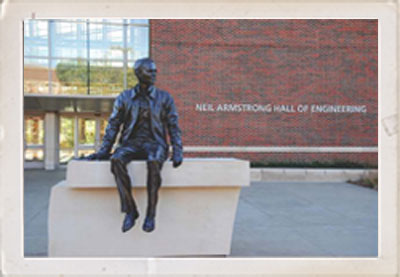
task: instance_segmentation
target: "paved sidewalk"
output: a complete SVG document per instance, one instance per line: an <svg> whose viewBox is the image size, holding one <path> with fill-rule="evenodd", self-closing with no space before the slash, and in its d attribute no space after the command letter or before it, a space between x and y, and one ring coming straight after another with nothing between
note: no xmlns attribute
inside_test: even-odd
<svg viewBox="0 0 400 277"><path fill-rule="evenodd" d="M277 183L253 182L250 187L243 189L241 193L234 230L231 256L302 257L320 256L329 257L342 257L356 256L360 257L377 256L378 252L378 209L377 192L370 189L346 183Z"/></svg>
<svg viewBox="0 0 400 277"><path fill-rule="evenodd" d="M378 256L378 207L377 192L373 190L346 183L328 183L292 182L288 183L266 182L252 182L251 186L242 189L240 197L234 229L231 256L236 257L362 257ZM48 171L40 170L25 170L25 195L24 204L25 236L25 256L47 256L47 215L50 192L51 187L59 181L65 179L65 170Z"/></svg>

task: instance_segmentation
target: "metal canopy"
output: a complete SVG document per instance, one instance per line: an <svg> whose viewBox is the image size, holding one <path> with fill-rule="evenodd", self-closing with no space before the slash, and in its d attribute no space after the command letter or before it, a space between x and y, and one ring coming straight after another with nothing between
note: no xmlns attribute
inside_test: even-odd
<svg viewBox="0 0 400 277"><path fill-rule="evenodd" d="M114 101L117 96L103 96L69 95L35 95L24 95L24 111L58 112L71 112L94 113L111 113Z"/></svg>

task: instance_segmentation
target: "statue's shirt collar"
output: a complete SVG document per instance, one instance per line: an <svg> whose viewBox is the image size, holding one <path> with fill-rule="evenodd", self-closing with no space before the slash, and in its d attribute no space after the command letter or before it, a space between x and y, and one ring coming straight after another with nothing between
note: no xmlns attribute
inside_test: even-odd
<svg viewBox="0 0 400 277"><path fill-rule="evenodd" d="M140 95L140 87L138 83L134 88L131 89L131 95L132 99L136 97L139 93ZM148 91L148 96L153 99L155 98L156 89L153 85L149 87L147 93Z"/></svg>

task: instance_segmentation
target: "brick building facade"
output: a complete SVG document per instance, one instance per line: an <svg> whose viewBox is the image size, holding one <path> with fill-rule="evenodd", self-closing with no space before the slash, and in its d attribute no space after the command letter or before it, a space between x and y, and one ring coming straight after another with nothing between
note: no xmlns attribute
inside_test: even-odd
<svg viewBox="0 0 400 277"><path fill-rule="evenodd" d="M179 111L184 145L194 149L185 156L231 156L266 162L322 162L345 161L378 165L378 20L315 20L150 20L150 54L157 64L159 72L157 86L167 90L174 96ZM292 147L295 151L286 150L281 147ZM200 147L204 150L195 150Z"/></svg>

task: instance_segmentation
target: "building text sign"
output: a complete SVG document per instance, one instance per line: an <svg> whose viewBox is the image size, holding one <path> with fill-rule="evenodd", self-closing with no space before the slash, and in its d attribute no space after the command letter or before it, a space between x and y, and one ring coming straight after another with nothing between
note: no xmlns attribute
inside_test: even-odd
<svg viewBox="0 0 400 277"><path fill-rule="evenodd" d="M195 105L195 111L202 112L234 112L238 113L247 112L276 113L367 113L367 109L366 105L352 105L330 104L266 104L222 103L218 104L208 103L199 103Z"/></svg>

